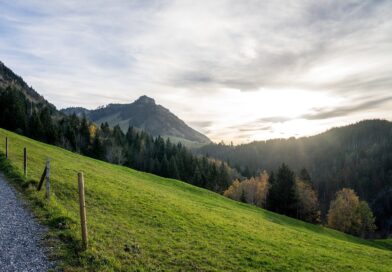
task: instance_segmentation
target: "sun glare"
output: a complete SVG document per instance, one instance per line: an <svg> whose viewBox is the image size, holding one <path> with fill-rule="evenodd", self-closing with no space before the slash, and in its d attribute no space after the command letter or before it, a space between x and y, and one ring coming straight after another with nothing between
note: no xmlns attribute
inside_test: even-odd
<svg viewBox="0 0 392 272"><path fill-rule="evenodd" d="M206 99L200 98L200 105L203 109L203 112L214 110L213 114L216 119L211 127L211 131L223 131L227 139L227 133L233 133L234 138L240 131L245 138L238 139L241 141L261 140L273 137L288 137L298 135L310 134L318 130L309 124L309 121L303 120L301 116L311 113L316 109L321 108L330 107L339 103L341 99L332 96L326 93L294 89L261 89L253 91L243 92L239 90L229 89L224 89L214 95L214 99ZM241 127L252 127L252 133L246 133ZM222 139L222 135L212 135L213 139ZM231 131L233 127L238 127L238 131Z"/></svg>

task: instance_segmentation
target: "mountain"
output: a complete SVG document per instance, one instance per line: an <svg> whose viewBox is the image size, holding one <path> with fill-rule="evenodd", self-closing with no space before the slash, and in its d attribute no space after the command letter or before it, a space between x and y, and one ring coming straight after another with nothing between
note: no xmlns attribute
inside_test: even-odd
<svg viewBox="0 0 392 272"><path fill-rule="evenodd" d="M309 224L255 207L234 201L212 192L173 179L169 179L92 159L0 129L0 139L10 138L10 156L7 161L0 154L0 168L11 176L11 184L20 185L39 220L47 225L50 233L48 243L51 247L51 256L61 257L59 264L62 271L236 271L374 271L383 272L392 271L392 244L387 241L365 240L323 227ZM77 193L78 189L77 174L80 170L84 172L86 191L86 204L90 246L88 250L81 252L80 218ZM30 189L37 185L48 156L54 169L51 173L51 201L46 201L43 192ZM23 158L20 154L25 146L28 151L28 179L19 176L23 171Z"/></svg>
<svg viewBox="0 0 392 272"><path fill-rule="evenodd" d="M110 104L105 107L101 107L95 110L90 110L80 107L73 107L61 110L62 114L71 115L74 113L81 118L84 115L92 121L100 125L101 123L106 122L112 127L118 124L125 133L130 125L145 131L153 136L160 136L171 139L174 143L180 141L189 147L198 146L210 143L210 139L204 135L188 126L187 124L161 105L157 105L153 99L146 96L141 96L138 100L129 104ZM19 76L0 61L0 92L4 92L8 88L21 91L30 102L32 106L27 106L30 113L34 108L36 109L44 105L49 107L51 114L59 114L55 107L46 100L31 87Z"/></svg>
<svg viewBox="0 0 392 272"><path fill-rule="evenodd" d="M69 115L74 113L79 116L86 115L87 118L96 123L99 124L106 122L112 127L118 124L125 133L130 125L131 126L145 131L153 136L169 137L175 142L180 141L188 144L195 145L206 144L212 142L206 136L188 126L185 122L180 119L164 107L155 103L155 100L147 96L142 96L131 104L110 104L105 107L101 107L95 110L89 110L82 108L69 108L61 110L63 113Z"/></svg>
<svg viewBox="0 0 392 272"><path fill-rule="evenodd" d="M303 167L307 168L317 189L325 217L330 202L339 188L348 187L354 189L361 198L368 201L377 218L377 223L380 231L387 234L392 232L392 123L384 120L368 120L347 127L335 128L317 136L286 140L280 139L235 146L209 144L197 150L197 154L204 154L229 162L246 176L262 169L270 171L275 170L283 161L298 172ZM206 156L193 156L183 147L166 142L160 137L153 138L145 132L139 133L139 129L129 130L126 135L117 127L111 130L106 126L97 128L85 119L60 113L9 69L2 64L0 92L0 127L95 158L128 166L168 177L190 181L202 187L218 191L225 189L233 178L239 175L225 164ZM128 105L114 104L92 111L74 107L74 112L80 115L87 114L93 119L104 121L105 116L122 120L130 116L129 123L145 130L149 130L158 135L168 136L160 131L164 130L176 133L180 130L192 130L168 110L156 104L153 99L143 96L133 103Z"/></svg>
<svg viewBox="0 0 392 272"><path fill-rule="evenodd" d="M202 147L196 151L197 154L208 155L218 159L227 161L245 175L252 175L263 169L269 171L276 170L282 163L286 163L298 173L303 167L307 169L318 192L325 217L330 202L334 197L336 192L342 188L347 187L354 189L360 197L368 202L376 216L379 229L382 233L392 233L392 123L385 120L368 120L344 127L334 128L324 133L310 137L271 140L233 146L218 144L210 144Z"/></svg>
<svg viewBox="0 0 392 272"><path fill-rule="evenodd" d="M117 125L111 130L107 124L98 127L92 121L73 115L67 115L58 111L55 107L44 100L20 78L7 68L3 77L4 86L0 86L0 127L46 143L60 146L69 150L98 159L167 177L178 179L189 182L198 186L221 192L226 189L232 180L238 176L237 172L218 160L209 160L205 157L193 155L184 145L178 145L176 141L166 141L161 137L154 137L143 130L133 127L124 132ZM159 129L157 122L168 123L160 127L166 129L171 126L176 126L177 130L170 130L178 133L179 129L188 134L194 132L193 136L199 136L180 120L163 107L155 105L154 100L143 96L131 106L127 107L123 110L131 110L134 116L140 119L144 116L148 125L155 124ZM106 113L117 106L110 105L104 109L90 112L81 108L72 108L68 114L73 112L80 116L87 113L94 117L102 112ZM142 128L152 128L144 125L144 123L134 123ZM189 135L189 139L194 140L199 138ZM124 105L117 105L120 109Z"/></svg>
<svg viewBox="0 0 392 272"><path fill-rule="evenodd" d="M68 108L62 109L61 112L67 115L71 115L74 114L79 117L87 116L90 112L91 111L82 107L70 107Z"/></svg>
<svg viewBox="0 0 392 272"><path fill-rule="evenodd" d="M32 102L36 103L36 104L40 103L49 104L44 98L35 91L32 87L28 86L26 82L19 76L17 75L0 61L0 91L5 90L8 88L11 88L19 90Z"/></svg>

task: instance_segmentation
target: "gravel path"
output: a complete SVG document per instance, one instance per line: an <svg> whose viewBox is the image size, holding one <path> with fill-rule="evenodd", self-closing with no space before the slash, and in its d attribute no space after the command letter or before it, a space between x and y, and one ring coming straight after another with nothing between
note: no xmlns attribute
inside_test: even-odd
<svg viewBox="0 0 392 272"><path fill-rule="evenodd" d="M17 197L17 193L5 180L4 176L0 172L0 271L14 272L25 272L47 271L54 266L47 259L44 251L40 244L46 229L39 225L28 210L24 207L21 199Z"/></svg>

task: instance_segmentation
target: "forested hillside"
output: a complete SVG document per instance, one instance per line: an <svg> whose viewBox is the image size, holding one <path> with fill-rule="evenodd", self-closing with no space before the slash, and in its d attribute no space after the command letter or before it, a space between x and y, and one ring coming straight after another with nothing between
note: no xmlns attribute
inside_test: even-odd
<svg viewBox="0 0 392 272"><path fill-rule="evenodd" d="M118 124L125 134L129 126L130 126L143 130L155 137L159 136L170 139L175 142L180 141L191 146L198 146L212 142L206 136L188 126L185 122L172 113L166 108L160 105L157 105L154 99L146 96L142 96L132 103L126 104L110 104L94 110L89 110L82 108L71 108L63 109L62 112L68 115L70 115L74 113L81 117L84 115L90 120L99 125L107 122L111 128Z"/></svg>
<svg viewBox="0 0 392 272"><path fill-rule="evenodd" d="M67 115L60 112L32 89L18 76L5 66L0 70L2 82L0 86L0 127L7 129L43 142L56 145L87 156L98 159L167 177L179 179L217 192L223 192L238 175L236 171L224 163L215 159L208 159L204 156L195 156L182 144L165 140L158 135L154 137L139 129L128 127L125 133L118 124L111 128L107 122L98 125L86 119L75 114Z"/></svg>
<svg viewBox="0 0 392 272"><path fill-rule="evenodd" d="M346 127L333 129L317 136L286 140L280 139L234 146L209 144L197 150L195 155L180 143L174 143L159 136L153 137L139 128L129 127L125 133L118 124L111 128L106 121L98 125L90 121L82 114L78 116L74 114L68 115L62 113L40 96L19 77L3 65L0 89L0 127L10 130L47 143L63 147L69 150L94 158L167 177L183 180L189 183L221 193L227 190L236 178L255 176L262 170L275 171L284 162L298 174L303 168L307 169L317 193L321 208L321 219L325 219L328 208L337 191L343 188L351 188L364 200L368 202L376 218L379 233L386 235L391 232L392 218L392 124L387 121L377 120L365 121ZM144 108L143 104L152 104L153 108L159 107L147 97L142 97L130 109L137 112L138 108ZM301 218L298 213L288 209L278 210L274 207L268 207L273 211L284 213L294 217Z"/></svg>
<svg viewBox="0 0 392 272"><path fill-rule="evenodd" d="M345 187L354 189L360 197L368 201L377 219L377 224L381 232L386 233L391 231L392 221L392 123L384 120L370 120L339 128L335 128L316 136L300 138L280 139L257 142L235 146L220 144L211 144L203 147L195 152L227 161L245 176L251 176L262 170L272 171L277 169L283 162L287 164L298 173L303 167L307 169L318 192L324 217L330 203L337 191Z"/></svg>
<svg viewBox="0 0 392 272"><path fill-rule="evenodd" d="M44 98L35 91L32 87L28 86L24 80L19 76L17 75L0 61L0 86L2 89L6 89L7 87L11 87L20 91L32 101L35 103L49 104Z"/></svg>

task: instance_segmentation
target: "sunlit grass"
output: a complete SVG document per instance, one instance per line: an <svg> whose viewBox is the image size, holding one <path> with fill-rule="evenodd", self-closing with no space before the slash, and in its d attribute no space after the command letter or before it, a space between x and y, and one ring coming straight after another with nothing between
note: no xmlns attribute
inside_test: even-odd
<svg viewBox="0 0 392 272"><path fill-rule="evenodd" d="M23 147L27 147L29 159L28 168L28 179L35 183L39 180L47 157L51 159L52 198L50 204L44 204L44 192L37 193L31 188L23 191L28 195L34 211L43 222L51 226L51 234L71 246L58 248L56 254L65 260L64 267L69 271L249 271L392 271L392 251L388 250L390 242L365 241L325 228L308 224L247 205L232 201L214 193L174 180L164 178L88 158L5 131L0 128L0 140L4 141L6 135L10 140L10 162L18 172L22 174ZM89 250L80 254L80 233L78 207L77 171L83 171L85 176L87 215L90 243ZM0 149L4 152L4 144Z"/></svg>

